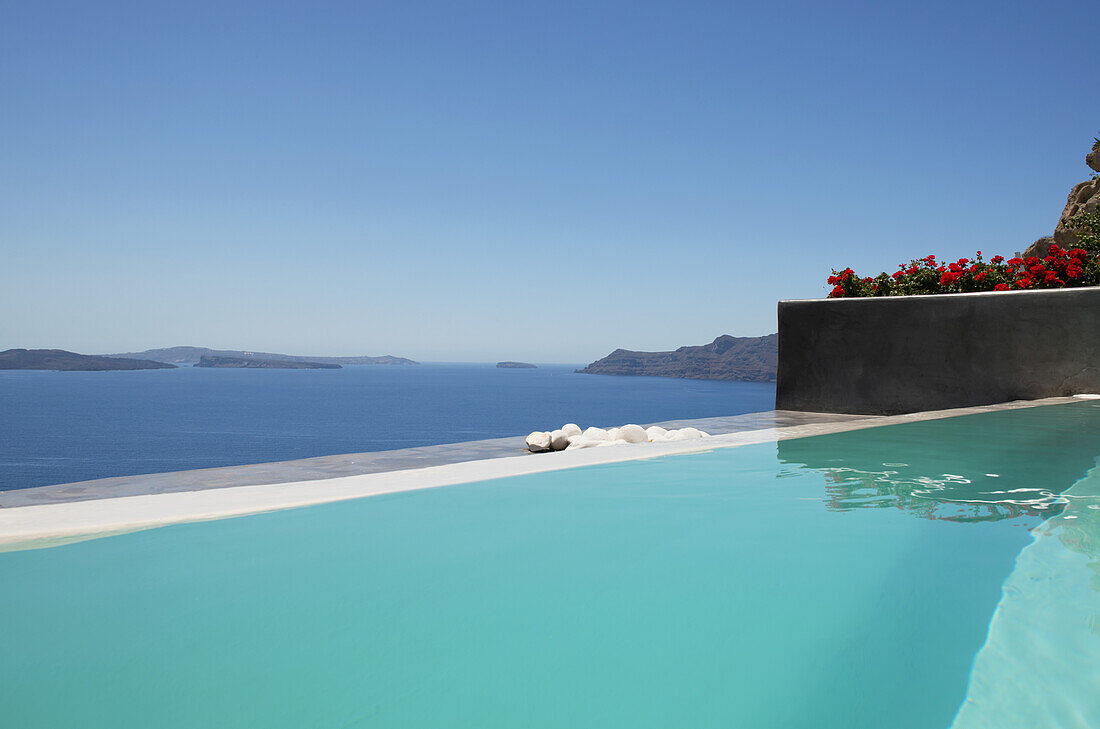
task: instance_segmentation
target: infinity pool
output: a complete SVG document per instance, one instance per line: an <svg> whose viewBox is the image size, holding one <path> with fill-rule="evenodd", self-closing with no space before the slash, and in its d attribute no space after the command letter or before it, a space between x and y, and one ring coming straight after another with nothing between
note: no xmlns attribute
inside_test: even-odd
<svg viewBox="0 0 1100 729"><path fill-rule="evenodd" d="M0 554L0 727L59 727L582 727L985 728L1100 727L1100 405L1081 403L983 414L412 492L219 521L173 526L46 549Z"/></svg>

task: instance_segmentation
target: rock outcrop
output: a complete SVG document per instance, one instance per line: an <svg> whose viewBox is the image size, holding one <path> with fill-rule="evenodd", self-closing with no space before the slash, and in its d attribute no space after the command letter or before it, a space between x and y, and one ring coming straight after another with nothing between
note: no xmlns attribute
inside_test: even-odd
<svg viewBox="0 0 1100 729"><path fill-rule="evenodd" d="M1046 256L1052 242L1064 249L1071 249L1079 246L1075 232L1067 227L1067 222L1082 212L1095 212L1100 204L1100 178L1095 178L1076 184L1068 195L1066 204L1060 216L1053 236L1041 238L1034 243L1023 253L1023 257L1034 256L1041 258ZM1100 140L1097 140L1092 149L1086 156L1086 164L1092 169L1100 173Z"/></svg>
<svg viewBox="0 0 1100 729"><path fill-rule="evenodd" d="M643 352L620 349L576 372L591 374L667 376L683 378L775 382L778 357L778 333L761 337L737 337L721 335L708 345L686 346L670 352Z"/></svg>
<svg viewBox="0 0 1100 729"><path fill-rule="evenodd" d="M1067 227L1067 223L1070 219L1083 212L1095 212L1100 204L1100 178L1080 183L1073 188L1068 196L1067 203L1060 218L1053 237L1055 243L1066 249L1077 247L1077 238L1075 233Z"/></svg>

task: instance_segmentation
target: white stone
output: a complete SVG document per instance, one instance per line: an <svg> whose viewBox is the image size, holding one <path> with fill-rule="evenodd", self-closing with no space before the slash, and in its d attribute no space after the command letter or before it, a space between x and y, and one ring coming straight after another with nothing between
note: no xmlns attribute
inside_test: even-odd
<svg viewBox="0 0 1100 729"><path fill-rule="evenodd" d="M550 433L550 445L552 450L557 451L563 450L567 448L569 444L569 436L562 430L555 430Z"/></svg>
<svg viewBox="0 0 1100 729"><path fill-rule="evenodd" d="M583 433L584 438L591 440L610 440L608 432L602 428L594 427L588 427Z"/></svg>
<svg viewBox="0 0 1100 729"><path fill-rule="evenodd" d="M561 428L550 432L534 432L527 437L527 447L533 452L553 451L615 445L688 440L709 436L692 426L676 430L667 430L660 426L651 426L645 429L635 424L629 424L616 428L605 429L597 427L590 427L582 431L575 423L568 423Z"/></svg>
<svg viewBox="0 0 1100 729"><path fill-rule="evenodd" d="M565 450L573 450L593 447L608 442L603 440L595 440L586 438L582 435L575 435L569 437L569 444Z"/></svg>
<svg viewBox="0 0 1100 729"><path fill-rule="evenodd" d="M533 453L544 452L551 450L551 433L536 431L528 435L526 439L527 448Z"/></svg>
<svg viewBox="0 0 1100 729"><path fill-rule="evenodd" d="M649 440L655 442L667 440L668 431L663 427L654 425L656 426L651 426L645 430L645 432Z"/></svg>
<svg viewBox="0 0 1100 729"><path fill-rule="evenodd" d="M698 429L691 427L687 427L681 429L669 431L668 435L668 439L674 441L687 440L700 438L703 434Z"/></svg>
<svg viewBox="0 0 1100 729"><path fill-rule="evenodd" d="M634 424L627 424L618 429L617 438L625 441L628 443L643 443L648 442L649 438L645 430L638 425Z"/></svg>

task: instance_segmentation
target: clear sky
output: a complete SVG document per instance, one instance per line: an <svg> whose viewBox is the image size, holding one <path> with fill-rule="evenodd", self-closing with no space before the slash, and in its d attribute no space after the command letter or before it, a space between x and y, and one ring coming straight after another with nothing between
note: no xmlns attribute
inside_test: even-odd
<svg viewBox="0 0 1100 729"><path fill-rule="evenodd" d="M1082 159L1100 127L1097 35L1100 2L866 2L653 3L178 2L0 2L0 347L58 347L91 353L185 344L315 354L397 354L425 360L585 362L618 348L663 349L709 341L719 334L756 335L774 332L776 300L824 296L831 266L873 274L916 256L1011 253L1052 232L1070 187L1089 176Z"/></svg>

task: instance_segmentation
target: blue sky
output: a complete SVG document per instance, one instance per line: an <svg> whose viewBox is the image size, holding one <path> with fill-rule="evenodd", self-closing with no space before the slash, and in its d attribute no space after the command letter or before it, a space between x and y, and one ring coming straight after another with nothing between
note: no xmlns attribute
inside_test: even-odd
<svg viewBox="0 0 1100 729"><path fill-rule="evenodd" d="M1071 186L1089 176L1082 157L1100 129L1100 98L1095 77L1100 2L958 3L915 3L201 3L0 3L0 347L55 347L97 353L183 344L321 354L398 354L426 360L585 362L618 348L661 349L709 341L719 334L758 335L774 331L777 299L822 297L830 267L848 266L872 274L933 251L942 257L1020 250L1052 230Z"/></svg>

